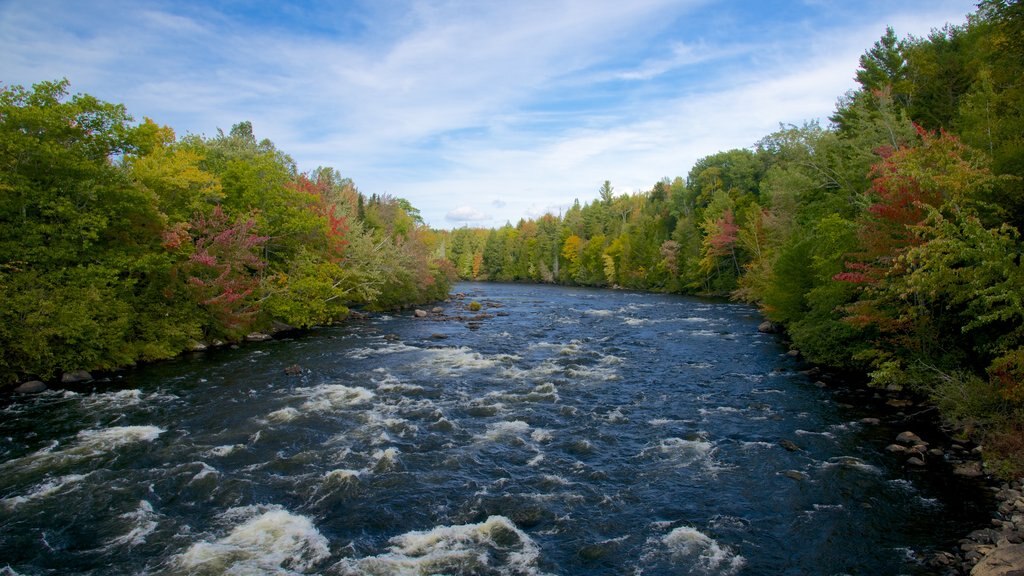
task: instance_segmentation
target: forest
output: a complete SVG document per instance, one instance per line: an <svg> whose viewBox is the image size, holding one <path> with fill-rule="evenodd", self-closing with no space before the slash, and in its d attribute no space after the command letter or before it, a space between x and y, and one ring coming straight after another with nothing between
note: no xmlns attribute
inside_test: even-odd
<svg viewBox="0 0 1024 576"><path fill-rule="evenodd" d="M238 341L253 333L328 324L348 318L351 308L387 309L445 298L454 275L448 264L433 257L433 235L407 200L384 196L364 197L351 181L327 166L302 174L291 158L268 140L257 141L250 122L238 123L226 135L177 137L172 129L147 119L135 125L124 107L81 94L69 96L69 83L65 80L0 89L0 311L0 386L34 378L51 379L73 370L105 370L175 356L184 351Z"/></svg>
<svg viewBox="0 0 1024 576"><path fill-rule="evenodd" d="M609 180L599 187L595 201L572 205L566 212L489 230L465 228L441 233L440 252L464 279L555 283L724 296L757 305L811 363L868 375L871 385L926 397L954 433L982 443L990 469L1007 474L1024 473L1024 275L1021 234L1024 229L1024 5L1018 2L988 0L961 25L948 25L925 36L899 38L892 27L862 56L856 73L857 89L840 97L829 124L784 125L748 148L717 152L700 159L685 176L656 181L649 191L617 195Z"/></svg>

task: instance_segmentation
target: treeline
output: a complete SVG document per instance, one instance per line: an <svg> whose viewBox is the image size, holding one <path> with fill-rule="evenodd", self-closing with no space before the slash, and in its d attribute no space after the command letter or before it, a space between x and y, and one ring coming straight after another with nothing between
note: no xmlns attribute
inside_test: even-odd
<svg viewBox="0 0 1024 576"><path fill-rule="evenodd" d="M2 87L0 97L0 385L30 378L51 378L66 370L115 368L143 360L171 357L200 343L237 340L254 331L325 324L345 319L350 307L387 308L445 297L453 277L447 263L434 260L433 233L423 225L418 212L402 199L361 195L352 182L330 167L299 173L293 160L267 140L257 141L248 121L210 138L191 135L181 138L150 120L134 125L124 107L84 95L68 96L68 81L38 83L30 90L17 86Z"/></svg>
<svg viewBox="0 0 1024 576"><path fill-rule="evenodd" d="M892 28L862 56L856 78L861 87L840 99L830 125L783 126L748 149L729 150L704 157L684 178L664 179L642 194L616 195L607 181L594 202L573 205L566 213L489 230L460 228L447 234L441 248L462 278L545 282L688 293L725 294L760 306L768 318L784 326L795 346L814 362L868 373L876 386L915 391L931 398L952 426L983 441L992 464L1024 473L1024 270L1022 266L1024 211L1024 8L1020 2L988 0L961 26L948 25L924 38L898 38Z"/></svg>

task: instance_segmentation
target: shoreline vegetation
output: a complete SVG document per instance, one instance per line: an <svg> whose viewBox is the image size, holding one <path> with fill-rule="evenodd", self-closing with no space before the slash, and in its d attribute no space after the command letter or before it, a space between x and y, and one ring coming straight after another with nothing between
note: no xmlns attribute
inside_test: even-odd
<svg viewBox="0 0 1024 576"><path fill-rule="evenodd" d="M352 307L381 311L445 298L454 275L447 263L432 256L435 233L426 227L415 208L404 199L360 193L353 182L327 166L300 173L293 160L268 140L257 141L249 121L211 137L190 135L182 138L149 119L134 125L125 108L83 94L68 96L69 83L64 80L0 88L0 309L0 386L33 379L48 380L78 371L103 371L169 357L205 346L257 338L263 333L340 322L349 316Z"/></svg>

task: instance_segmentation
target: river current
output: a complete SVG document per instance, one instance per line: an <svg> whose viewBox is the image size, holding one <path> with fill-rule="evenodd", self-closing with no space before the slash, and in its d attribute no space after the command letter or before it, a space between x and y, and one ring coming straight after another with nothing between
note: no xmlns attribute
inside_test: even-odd
<svg viewBox="0 0 1024 576"><path fill-rule="evenodd" d="M859 422L868 412L838 400L835 391L815 385L775 336L757 333L757 311L743 305L663 295L543 286L463 284L467 298L444 304L445 316L382 315L289 338L200 353L115 374L108 381L11 400L0 409L0 574L181 575L247 574L420 575L926 574L918 553L954 541L979 519L957 490L912 473L879 449L894 430ZM467 322L469 300L483 302L485 317Z"/></svg>

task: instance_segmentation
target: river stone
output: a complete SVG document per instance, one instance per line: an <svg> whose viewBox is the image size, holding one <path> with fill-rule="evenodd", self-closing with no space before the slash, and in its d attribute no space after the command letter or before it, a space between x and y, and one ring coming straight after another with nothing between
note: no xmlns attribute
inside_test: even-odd
<svg viewBox="0 0 1024 576"><path fill-rule="evenodd" d="M258 332L254 332L246 335L245 340L249 342L260 342L270 340L273 338L271 336L265 333Z"/></svg>
<svg viewBox="0 0 1024 576"><path fill-rule="evenodd" d="M800 356L800 351L796 349L790 349L786 354L791 357L795 358Z"/></svg>
<svg viewBox="0 0 1024 576"><path fill-rule="evenodd" d="M415 317L419 318L423 318L427 316L429 314L424 310L420 309L416 309L414 312Z"/></svg>
<svg viewBox="0 0 1024 576"><path fill-rule="evenodd" d="M442 307L438 306L433 308L432 308L431 312L435 314L441 314L445 311Z"/></svg>
<svg viewBox="0 0 1024 576"><path fill-rule="evenodd" d="M60 381L65 384L72 384L86 382L93 380L93 378L90 373L84 370L76 370L63 373Z"/></svg>
<svg viewBox="0 0 1024 576"><path fill-rule="evenodd" d="M204 351L208 349L208 345L202 342L196 341L189 345L188 350L195 352Z"/></svg>
<svg viewBox="0 0 1024 576"><path fill-rule="evenodd" d="M778 332L778 328L775 324L770 321L766 320L758 326L758 331L762 333L773 334Z"/></svg>
<svg viewBox="0 0 1024 576"><path fill-rule="evenodd" d="M925 462L922 458L916 457L911 457L905 462L909 465L914 466L925 466Z"/></svg>
<svg viewBox="0 0 1024 576"><path fill-rule="evenodd" d="M966 477L978 477L983 475L982 462L974 461L963 463L955 467L953 473L956 475Z"/></svg>
<svg viewBox="0 0 1024 576"><path fill-rule="evenodd" d="M787 439L779 440L779 445L788 451L794 452L799 451L802 449L792 441Z"/></svg>
<svg viewBox="0 0 1024 576"><path fill-rule="evenodd" d="M908 450L904 446L897 444L889 444L885 450L892 453L904 453Z"/></svg>
<svg viewBox="0 0 1024 576"><path fill-rule="evenodd" d="M879 418L867 417L860 420L861 424L876 426L881 424L881 420Z"/></svg>
<svg viewBox="0 0 1024 576"><path fill-rule="evenodd" d="M1013 544L1015 545L997 547L984 557L970 572L970 576L1024 576L1024 544Z"/></svg>
<svg viewBox="0 0 1024 576"><path fill-rule="evenodd" d="M14 391L20 394L35 394L47 390L47 386L42 381L34 380L25 382L18 386Z"/></svg>
<svg viewBox="0 0 1024 576"><path fill-rule="evenodd" d="M896 442L902 444L915 445L926 444L919 436L914 433L909 431L906 431L899 434L896 438Z"/></svg>

